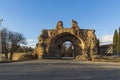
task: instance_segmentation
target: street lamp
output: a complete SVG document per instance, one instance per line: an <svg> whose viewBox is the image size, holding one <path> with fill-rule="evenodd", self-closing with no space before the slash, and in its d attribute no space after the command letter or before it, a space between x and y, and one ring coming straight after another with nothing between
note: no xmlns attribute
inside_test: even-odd
<svg viewBox="0 0 120 80"><path fill-rule="evenodd" d="M75 58L74 51L74 46L72 44L73 56L73 60Z"/></svg>

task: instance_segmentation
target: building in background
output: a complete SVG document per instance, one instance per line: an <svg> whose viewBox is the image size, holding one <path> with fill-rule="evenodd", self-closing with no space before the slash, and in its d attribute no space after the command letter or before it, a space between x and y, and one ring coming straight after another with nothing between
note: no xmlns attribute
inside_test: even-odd
<svg viewBox="0 0 120 80"><path fill-rule="evenodd" d="M113 53L113 45L111 44L106 44L104 45L100 45L100 54L105 55L112 55Z"/></svg>

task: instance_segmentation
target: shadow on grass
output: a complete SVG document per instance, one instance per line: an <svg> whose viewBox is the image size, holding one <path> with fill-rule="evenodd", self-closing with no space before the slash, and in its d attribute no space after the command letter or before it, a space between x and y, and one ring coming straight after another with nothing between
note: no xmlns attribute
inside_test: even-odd
<svg viewBox="0 0 120 80"><path fill-rule="evenodd" d="M18 62L29 61L36 60L38 59L34 59L30 60L10 60L4 61L0 61L0 63L7 63Z"/></svg>

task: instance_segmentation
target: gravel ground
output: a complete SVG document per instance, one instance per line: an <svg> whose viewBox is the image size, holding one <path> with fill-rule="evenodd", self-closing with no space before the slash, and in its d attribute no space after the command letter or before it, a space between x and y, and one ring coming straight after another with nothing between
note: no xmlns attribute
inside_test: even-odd
<svg viewBox="0 0 120 80"><path fill-rule="evenodd" d="M14 62L12 63L0 63L0 80L120 80L120 63L104 62L95 62L87 61L69 60L33 60L31 61Z"/></svg>

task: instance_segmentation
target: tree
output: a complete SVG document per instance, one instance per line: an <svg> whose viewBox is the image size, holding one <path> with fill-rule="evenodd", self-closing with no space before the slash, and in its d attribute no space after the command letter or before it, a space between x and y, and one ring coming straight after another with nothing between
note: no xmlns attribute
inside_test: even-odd
<svg viewBox="0 0 120 80"><path fill-rule="evenodd" d="M113 52L115 55L118 51L117 48L118 38L118 34L117 30L115 30L113 38Z"/></svg>
<svg viewBox="0 0 120 80"><path fill-rule="evenodd" d="M8 59L8 50L9 46L8 41L8 30L5 28L4 27L1 31L1 39L2 49L2 53L5 54L5 58Z"/></svg>
<svg viewBox="0 0 120 80"><path fill-rule="evenodd" d="M62 51L61 49L62 55L62 57L64 57L66 52L67 47L66 46L64 43L62 46Z"/></svg>
<svg viewBox="0 0 120 80"><path fill-rule="evenodd" d="M67 51L68 57L75 57L73 55L73 51L72 46L71 44L70 47L68 47Z"/></svg>
<svg viewBox="0 0 120 80"><path fill-rule="evenodd" d="M1 38L2 50L3 55L4 54L5 54L5 58L8 59L8 53L10 50L10 60L12 60L13 53L16 52L19 47L19 46L21 43L24 44L26 43L26 40L24 36L20 33L8 31L6 28L3 28L1 31L1 36L0 34Z"/></svg>
<svg viewBox="0 0 120 80"><path fill-rule="evenodd" d="M100 52L100 43L99 39L97 39L96 44L96 49L97 47L96 53L99 54Z"/></svg>
<svg viewBox="0 0 120 80"><path fill-rule="evenodd" d="M12 60L13 54L17 49L19 44L20 46L21 42L22 44L26 44L26 40L24 36L20 33L14 32L9 32L9 43L11 44L10 55L10 60Z"/></svg>
<svg viewBox="0 0 120 80"><path fill-rule="evenodd" d="M119 54L120 54L120 29L119 27L118 38L118 44L117 47L118 45L117 49Z"/></svg>
<svg viewBox="0 0 120 80"><path fill-rule="evenodd" d="M61 49L62 53L62 57L73 57L73 53L72 46L73 46L71 42L69 41L65 41L67 42L64 42L62 46L62 51Z"/></svg>

